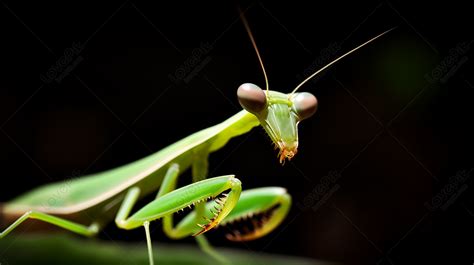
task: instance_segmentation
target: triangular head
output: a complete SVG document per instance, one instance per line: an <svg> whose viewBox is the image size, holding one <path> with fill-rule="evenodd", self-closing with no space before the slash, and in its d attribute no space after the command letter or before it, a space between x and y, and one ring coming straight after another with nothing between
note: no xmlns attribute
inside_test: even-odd
<svg viewBox="0 0 474 265"><path fill-rule="evenodd" d="M243 108L257 117L261 125L269 136L277 149L279 149L279 157L280 163L284 163L285 159L291 160L296 154L298 150L298 126L299 122L310 117L316 112L318 103L316 97L310 93L306 92L287 94L269 90L265 91L256 85L249 83L245 83L240 86L237 91L238 100Z"/></svg>

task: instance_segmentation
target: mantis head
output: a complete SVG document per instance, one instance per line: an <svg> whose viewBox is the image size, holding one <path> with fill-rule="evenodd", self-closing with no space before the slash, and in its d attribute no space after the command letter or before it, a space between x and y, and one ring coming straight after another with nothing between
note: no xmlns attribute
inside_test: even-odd
<svg viewBox="0 0 474 265"><path fill-rule="evenodd" d="M317 100L315 96L307 92L286 94L274 91L267 90L266 92L254 84L246 83L240 86L237 91L238 101L243 108L257 117L261 125L269 136L274 144L276 149L279 149L279 161L283 164L286 159L290 160L295 156L298 150L298 126L299 122L312 116L317 111Z"/></svg>
<svg viewBox="0 0 474 265"><path fill-rule="evenodd" d="M303 81L289 94L285 94L269 90L269 86L268 79L263 62L258 49L254 38L245 16L241 11L240 16L247 32L260 64L265 79L266 87L265 92L256 85L248 83L242 84L238 89L237 93L239 101L242 107L254 115L259 119L260 123L272 140L276 148L279 148L279 161L283 164L286 159L290 160L297 153L298 143L298 137L297 126L300 121L310 117L317 111L317 99L311 94L307 92L296 93L297 90L311 79L343 58L392 30L393 28L382 33L351 50L340 56L323 67L313 73Z"/></svg>
<svg viewBox="0 0 474 265"><path fill-rule="evenodd" d="M291 160L296 154L298 150L298 123L303 120L312 116L317 110L317 98L311 94L306 92L300 93L295 93L298 87L290 94L286 94L269 90L268 79L263 62L247 21L241 11L241 18L254 48L261 66L265 78L266 88L265 93L259 86L249 83L245 83L240 86L237 91L238 101L243 108L257 117L261 125L269 136L274 144L276 149L279 149L279 162L284 165L285 159Z"/></svg>

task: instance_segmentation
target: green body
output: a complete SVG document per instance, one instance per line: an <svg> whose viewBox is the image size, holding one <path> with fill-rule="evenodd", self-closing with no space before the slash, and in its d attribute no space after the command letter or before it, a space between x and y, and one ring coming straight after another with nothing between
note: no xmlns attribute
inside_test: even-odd
<svg viewBox="0 0 474 265"><path fill-rule="evenodd" d="M247 111L243 110L221 123L195 133L145 158L114 169L62 182L45 185L17 197L0 208L0 221L10 225L0 235L0 240L28 219L37 219L86 236L93 236L115 216L115 222L118 227L124 229L134 229L141 226L145 228L151 264L153 260L149 222L163 218L163 230L169 237L177 239L194 235L202 249L219 261L226 263L226 259L214 251L203 236L198 236L217 226L221 223L242 222L243 219L253 221L252 232L247 229L243 237L239 231L234 231L226 237L235 241L253 240L267 234L280 224L288 212L291 201L290 197L284 189L278 187L252 190L242 193L243 197L240 201L241 189L241 181L231 175L207 179L209 154L221 148L232 138L248 132L254 127L260 124L268 131L276 132L283 137L289 132L290 140L298 142L293 137L296 131L297 122L288 119L288 96L278 92L268 91L268 97L277 100L268 106L266 114L257 116ZM176 189L177 178L181 173L192 167L193 183L189 185ZM157 198L131 215L131 210L139 199L158 190ZM191 205L197 207L173 229L173 214ZM281 126L286 121L293 123L288 126ZM274 130L280 126L286 131ZM250 214L255 214L255 218L249 218Z"/></svg>
<svg viewBox="0 0 474 265"><path fill-rule="evenodd" d="M96 234L103 225L111 221L115 214L115 224L122 229L133 229L141 226L145 228L151 265L153 261L149 225L152 220L163 219L163 231L171 238L180 238L191 235L195 236L202 249L220 261L225 262L225 258L215 253L201 234L219 225L247 222L251 222L252 231L235 229L226 237L230 240L239 241L252 240L267 234L280 224L289 211L291 200L285 189L277 187L262 188L241 192L241 181L231 175L207 179L209 154L221 148L232 138L248 132L257 125L261 125L279 150L280 163L291 159L297 153L298 143L298 124L315 113L317 108L317 99L308 92L295 93L300 86L337 61L384 34L383 33L341 56L307 78L289 94L269 90L265 70L249 28L244 18L244 22L263 69L267 86L265 92L257 86L249 83L241 85L236 92L243 110L221 123L193 134L149 156L127 165L103 172L60 183L45 185L20 196L5 204L0 210L0 223L11 224L0 235L0 239L4 237L27 219L37 219L83 235L91 236ZM131 211L138 199L158 190L157 198L131 215ZM191 166L193 183L176 190L177 177ZM195 209L173 228L173 214L185 207L191 207L195 205Z"/></svg>
<svg viewBox="0 0 474 265"><path fill-rule="evenodd" d="M89 211L89 217L101 219L99 215L103 216L103 207L112 208L118 206L120 201L114 199L124 195L128 189L135 186L141 188L141 196L145 196L157 190L160 185L167 170L171 164L178 164L181 172L189 168L198 156L206 155L220 149L232 138L246 133L260 124L270 131L269 135L273 139L282 139L293 146L298 144L296 121L288 112L286 103L288 95L274 91L269 91L269 96L279 103L268 106L273 109L267 113L264 118L260 119L245 110L239 112L223 122L195 133L151 155L126 165L106 171L74 179L42 186L26 193L14 199L6 204L3 209L3 216L7 217L12 216L16 218L28 210L36 210L46 213L61 215L72 215L85 211ZM273 124L279 130L271 129ZM52 201L53 194L59 194Z"/></svg>
<svg viewBox="0 0 474 265"><path fill-rule="evenodd" d="M194 161L196 155L202 155L202 152L213 152L225 145L231 138L245 133L259 124L257 119L251 114L243 110L221 123L206 129L197 132L147 157L123 166L106 171L74 179L42 186L20 196L5 204L3 211L3 216L17 218L29 210L36 210L46 213L61 215L73 215L84 211L89 212L89 217L101 219L102 215L97 217L108 203L113 203L115 198L122 196L131 187L136 186L141 189L141 195L145 196L157 190L161 183L168 167L174 163L180 166L181 171L188 169ZM115 205L119 206L120 200ZM58 195L51 199L54 194ZM63 190L65 192L57 192Z"/></svg>
<svg viewBox="0 0 474 265"><path fill-rule="evenodd" d="M244 195L240 202L241 186L240 181L232 176L215 177L207 180L207 161L209 154L221 148L232 138L246 133L256 126L262 125L276 144L287 143L295 148L297 144L297 121L291 113L291 102L286 94L273 91L266 91L269 101L266 113L257 115L243 110L219 124L197 132L145 158L114 169L62 182L44 185L22 195L5 204L1 211L4 223L11 224L0 236L3 237L29 218L38 219L84 235L94 235L115 216L115 222L121 229L133 229L144 225L149 241L148 222L163 218L164 231L170 237L176 239L191 235L199 235L215 227L223 221L232 222L251 213L260 214L265 220L251 220L258 223L247 237L241 236L228 236L232 240L250 240L267 234L282 222L288 212L291 199L283 188L270 188L257 192L259 196ZM137 200L159 189L157 198L130 216L130 212ZM191 167L194 183L176 190L176 180L178 176ZM174 229L172 215L180 209L196 205L196 209L184 219ZM197 237L201 245L205 247L207 243ZM209 198L217 200L203 204ZM273 198L268 205L268 196ZM278 209L274 210L276 204Z"/></svg>

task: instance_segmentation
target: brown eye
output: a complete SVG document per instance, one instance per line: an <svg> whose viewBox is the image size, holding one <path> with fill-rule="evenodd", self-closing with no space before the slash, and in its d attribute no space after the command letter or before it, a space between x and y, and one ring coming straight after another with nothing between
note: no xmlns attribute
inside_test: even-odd
<svg viewBox="0 0 474 265"><path fill-rule="evenodd" d="M303 92L296 94L296 95L293 99L293 101L294 107L297 113L300 120L303 120L310 117L316 112L318 103L316 97L313 95L307 92Z"/></svg>
<svg viewBox="0 0 474 265"><path fill-rule="evenodd" d="M254 114L258 113L263 110L266 106L267 101L265 92L262 89L255 85L250 83L245 83L238 87L237 93L238 99L241 106L246 110Z"/></svg>

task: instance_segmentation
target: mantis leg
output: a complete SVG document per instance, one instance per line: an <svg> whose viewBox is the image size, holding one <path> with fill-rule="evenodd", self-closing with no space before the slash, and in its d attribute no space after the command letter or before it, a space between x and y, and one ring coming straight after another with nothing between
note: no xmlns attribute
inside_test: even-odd
<svg viewBox="0 0 474 265"><path fill-rule="evenodd" d="M100 227L98 223L94 222L91 225L87 226L74 222L58 217L37 211L31 210L24 214L2 232L0 234L0 239L4 237L8 234L18 226L25 221L29 219L35 219L43 221L65 229L85 236L92 236L96 235L99 231Z"/></svg>
<svg viewBox="0 0 474 265"><path fill-rule="evenodd" d="M173 164L167 172L165 176L162 184L159 190L156 198L159 198L165 194L170 192L176 189L177 182L177 178L179 175L179 165ZM166 235L170 238L175 239L180 239L190 235L188 234L180 234L180 231L173 228L173 214L170 214L163 217L163 230Z"/></svg>
<svg viewBox="0 0 474 265"><path fill-rule="evenodd" d="M158 198L162 196L167 193L168 193L176 189L177 182L177 178L179 175L180 170L179 165L175 163L170 166L166 173L161 186L157 194L156 198Z"/></svg>
<svg viewBox="0 0 474 265"><path fill-rule="evenodd" d="M144 222L144 226L146 234L147 246L148 250L149 258L150 265L154 265L153 253L152 244L150 233L149 224L150 224L149 221L145 221L147 222Z"/></svg>
<svg viewBox="0 0 474 265"><path fill-rule="evenodd" d="M115 221L118 226L127 229L125 224L130 213L138 199L140 194L140 188L136 187L131 187L128 191L116 216ZM179 165L176 164L172 164L165 175L162 185L159 190L157 194L157 199L170 192L175 189L176 185L177 178L179 174Z"/></svg>
<svg viewBox="0 0 474 265"><path fill-rule="evenodd" d="M207 178L208 172L208 158L209 154L206 152L199 152L194 155L194 161L192 165L192 174L193 182L197 182L203 180ZM196 205L195 210L197 214L196 215L196 222L201 222L204 215L204 212L205 208L204 203L200 203Z"/></svg>
<svg viewBox="0 0 474 265"><path fill-rule="evenodd" d="M233 241L248 241L260 238L275 230L282 222L288 214L291 206L291 197L285 188L277 187L264 187L246 190L242 192L238 202L231 212L219 224L221 231L225 231L227 239ZM194 234L198 229L195 222L196 212L194 211L183 218L176 226L175 230L183 234L185 230L187 235ZM205 213L208 213L213 210L216 202L207 202ZM201 242L203 247L206 247L206 242ZM202 237L196 237L197 241Z"/></svg>
<svg viewBox="0 0 474 265"><path fill-rule="evenodd" d="M205 179L208 174L208 158L209 154L207 152L203 152L195 155L194 161L192 165L192 172L193 182L199 181ZM223 256L218 253L207 240L204 235L199 235L195 237L198 244L201 249L206 253L218 261L222 264L229 264L229 261ZM198 203L195 208L196 217L195 219L198 224L204 218L205 214L206 207L205 203ZM180 230L176 231L175 234L179 233Z"/></svg>
<svg viewBox="0 0 474 265"><path fill-rule="evenodd" d="M175 189L176 189L176 182L178 178L179 174L179 165L173 164L168 170L164 178L161 186L156 197L158 198L167 193ZM173 214L163 216L163 232L170 238L179 239L190 235L187 233L183 230L173 228ZM228 264L228 261L222 256L218 254L214 251L204 235L196 236L196 241L197 241L202 250L215 259L223 264ZM207 167L207 161L203 163L201 161L200 165L193 169L199 171L195 174L193 171L193 176L198 176L194 180L201 178L207 170L204 168ZM204 203L200 203L198 204L204 206ZM199 168L204 170L197 170L198 167ZM151 242L147 245L151 246ZM151 258L152 254L149 254Z"/></svg>
<svg viewBox="0 0 474 265"><path fill-rule="evenodd" d="M165 176L161 187L157 195L157 199L158 198L167 193L170 192L176 188L176 182L179 175L179 165L173 164L168 170ZM165 234L169 237L173 239L178 239L183 238L190 235L188 231L181 229L177 229L173 228L173 214L170 214L163 217L163 230ZM198 244L203 251L211 256L218 261L223 264L229 264L228 260L214 250L207 240L204 235L201 235L196 237ZM207 174L208 163L207 162L207 155L205 156L201 156L205 159L200 159L196 161L193 165L193 181L198 181L204 179ZM196 206L196 212L199 206L202 213L204 213L205 207L205 203L198 203ZM202 217L198 222L202 221Z"/></svg>
<svg viewBox="0 0 474 265"><path fill-rule="evenodd" d="M133 229L144 225L147 238L150 260L151 265L153 261L150 236L149 231L149 222L162 218L167 218L174 213L184 208L209 199L213 199L219 206L212 217L206 219L207 223L199 225L203 229L196 234L201 234L213 228L227 216L236 205L241 192L241 185L240 181L231 175L212 178L204 180L173 190L176 185L176 179L180 169L176 166L172 165L165 176L164 184L158 193L158 198L148 204L129 217L130 213L138 199L140 195L140 188L136 187L129 189L117 214L115 221L118 227L125 229ZM171 229L172 223L172 218L168 221ZM197 227L196 222L193 227ZM189 235L193 233L185 233Z"/></svg>
<svg viewBox="0 0 474 265"><path fill-rule="evenodd" d="M195 238L202 251L206 253L222 264L231 264L229 260L222 255L217 252L208 241L204 235L199 235L201 236L196 236Z"/></svg>
<svg viewBox="0 0 474 265"><path fill-rule="evenodd" d="M132 187L134 188L129 189L120 208L115 220L116 224L120 227L122 223L126 221L130 213L137 201L139 197L140 193L140 188L136 187ZM154 265L153 253L149 227L150 221L146 221L142 223L146 233L147 244L149 257L150 265Z"/></svg>

